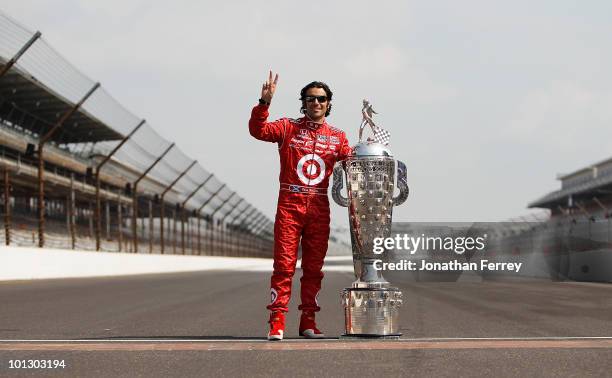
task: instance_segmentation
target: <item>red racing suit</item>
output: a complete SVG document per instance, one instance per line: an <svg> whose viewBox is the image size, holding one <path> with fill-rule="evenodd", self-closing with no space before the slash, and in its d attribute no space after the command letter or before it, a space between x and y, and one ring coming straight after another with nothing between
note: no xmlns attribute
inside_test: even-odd
<svg viewBox="0 0 612 378"><path fill-rule="evenodd" d="M337 161L346 159L351 150L344 132L325 123L316 123L305 117L297 119L283 118L273 122L267 122L268 106L258 105L253 108L249 124L249 130L252 136L260 140L277 143L281 165L279 178L280 186L274 230L274 262L271 283L271 303L266 307L270 310L287 312L291 293L291 285L297 261L298 247L301 238L302 252L301 304L298 309L308 311L320 311L316 298L321 287L323 262L327 251L330 228L330 215L328 193L329 178Z"/></svg>

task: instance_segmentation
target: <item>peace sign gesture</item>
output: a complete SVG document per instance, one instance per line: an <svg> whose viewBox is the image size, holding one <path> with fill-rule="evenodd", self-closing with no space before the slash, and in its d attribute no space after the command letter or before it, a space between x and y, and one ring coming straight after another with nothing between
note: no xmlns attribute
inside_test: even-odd
<svg viewBox="0 0 612 378"><path fill-rule="evenodd" d="M279 75L277 73L275 76L273 80L273 74L271 70L270 71L268 80L262 85L261 98L263 100L268 103L271 103L272 98L276 89L276 87L278 80Z"/></svg>

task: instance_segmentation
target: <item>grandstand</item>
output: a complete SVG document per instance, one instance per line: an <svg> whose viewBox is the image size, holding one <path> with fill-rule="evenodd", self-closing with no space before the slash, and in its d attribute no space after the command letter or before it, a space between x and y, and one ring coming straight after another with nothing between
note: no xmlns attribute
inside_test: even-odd
<svg viewBox="0 0 612 378"><path fill-rule="evenodd" d="M159 135L149 123L124 108L99 84L84 75L51 47L38 32L32 32L5 14L0 13L0 185L3 231L0 236L0 242L7 245L30 246L147 253L167 253L270 257L272 252L272 221L198 162L183 153L178 146Z"/></svg>

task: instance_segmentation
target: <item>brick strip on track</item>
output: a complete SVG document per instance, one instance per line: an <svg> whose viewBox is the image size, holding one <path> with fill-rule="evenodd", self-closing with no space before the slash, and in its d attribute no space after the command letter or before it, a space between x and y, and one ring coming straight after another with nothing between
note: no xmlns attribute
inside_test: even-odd
<svg viewBox="0 0 612 378"><path fill-rule="evenodd" d="M606 338L572 339L475 339L441 340L419 341L409 340L387 341L338 341L334 340L316 341L305 341L289 340L277 342L259 341L170 341L114 341L103 342L99 341L89 342L78 341L72 342L55 342L51 341L31 342L26 341L20 342L4 341L0 343L0 351L242 351L246 350L253 351L270 351L317 350L437 350L464 349L563 349L612 348L612 339Z"/></svg>

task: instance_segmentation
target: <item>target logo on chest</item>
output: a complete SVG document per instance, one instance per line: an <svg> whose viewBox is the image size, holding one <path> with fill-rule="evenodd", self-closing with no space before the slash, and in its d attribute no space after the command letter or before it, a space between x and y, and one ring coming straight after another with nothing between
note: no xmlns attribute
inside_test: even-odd
<svg viewBox="0 0 612 378"><path fill-rule="evenodd" d="M299 160L296 168L297 174L300 180L303 184L312 186L316 185L323 181L325 174L326 167L324 162L322 158L318 155L313 153L305 155Z"/></svg>

